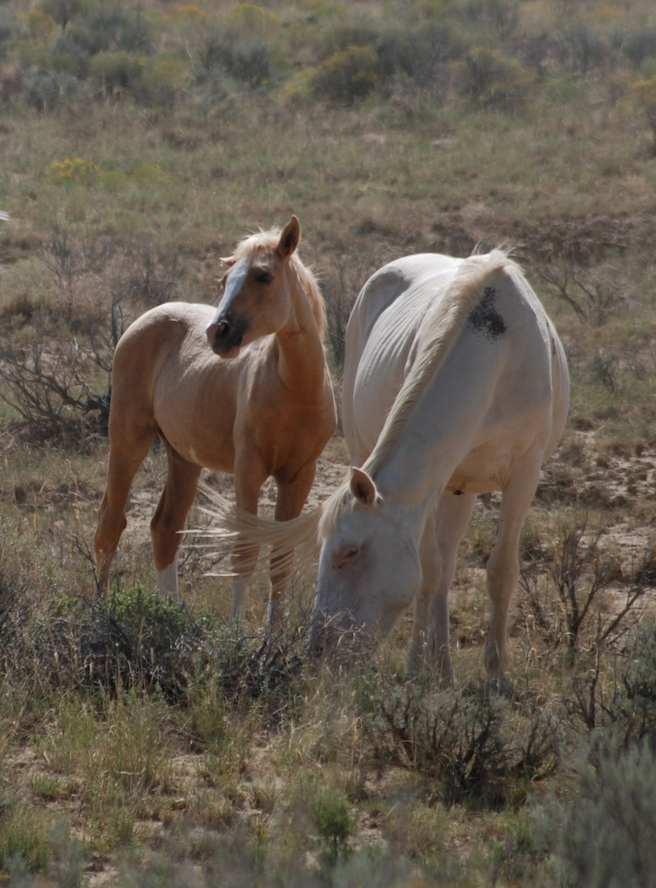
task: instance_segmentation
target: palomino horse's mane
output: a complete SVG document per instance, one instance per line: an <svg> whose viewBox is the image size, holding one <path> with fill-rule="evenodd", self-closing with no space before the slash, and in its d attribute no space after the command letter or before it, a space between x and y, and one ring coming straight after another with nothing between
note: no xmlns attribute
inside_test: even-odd
<svg viewBox="0 0 656 888"><path fill-rule="evenodd" d="M363 467L372 474L396 444L407 417L447 358L471 312L480 299L481 288L490 274L503 270L522 272L506 251L498 249L484 255L473 255L463 261L444 296L426 318L427 336L411 371L397 395L376 445ZM281 549L281 557L293 565L293 570L299 575L314 563L320 539L331 532L342 510L350 505L348 478L322 504L290 521L280 522L236 510L228 499L207 486L202 489L210 505L201 510L211 518L211 527L188 531L207 542L199 544L215 553L228 552L239 535L239 546L251 551L274 544ZM418 286L435 287L435 281L430 279ZM216 573L228 575L223 568Z"/></svg>
<svg viewBox="0 0 656 888"><path fill-rule="evenodd" d="M321 340L324 341L327 328L327 319L325 303L321 293L317 279L310 267L306 266L295 251L290 258L289 267L292 274L296 279L300 288L307 296ZM246 256L275 250L279 242L281 232L280 228L275 227L264 231L260 231L245 237L237 245L232 258L238 260Z"/></svg>
<svg viewBox="0 0 656 888"><path fill-rule="evenodd" d="M510 267L520 270L505 250L497 249L488 254L480 255L475 254L463 260L444 296L427 315L423 323L424 341L416 359L392 406L374 449L363 466L372 476L395 447L408 415L446 361L465 323L481 297L480 291L487 277L497 271ZM422 289L435 288L435 281L430 278L417 286Z"/></svg>

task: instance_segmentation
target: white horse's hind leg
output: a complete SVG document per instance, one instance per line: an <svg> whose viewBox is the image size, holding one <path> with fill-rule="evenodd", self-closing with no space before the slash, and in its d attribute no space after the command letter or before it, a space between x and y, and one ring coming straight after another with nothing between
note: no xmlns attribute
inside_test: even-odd
<svg viewBox="0 0 656 888"><path fill-rule="evenodd" d="M519 545L521 533L528 510L533 500L539 479L540 468L542 463L542 451L533 450L526 455L520 464L515 467L510 483L503 492L500 514L500 519L496 543L487 565L487 586L492 608L485 649L485 664L490 677L501 684L506 683L505 670L508 610L519 578Z"/></svg>
<svg viewBox="0 0 656 888"><path fill-rule="evenodd" d="M453 670L449 650L448 593L455 571L458 545L466 529L475 500L475 494L454 495L446 492L440 499L435 510L427 520L421 544L422 583L416 602L413 639L409 655L408 669L412 673L417 673L423 661L436 667L445 683L453 683Z"/></svg>

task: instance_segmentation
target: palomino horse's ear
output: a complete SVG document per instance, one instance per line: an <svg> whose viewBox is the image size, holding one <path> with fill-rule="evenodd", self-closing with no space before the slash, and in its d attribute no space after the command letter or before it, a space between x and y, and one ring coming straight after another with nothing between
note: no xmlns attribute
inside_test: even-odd
<svg viewBox="0 0 656 888"><path fill-rule="evenodd" d="M236 256L230 256L228 257L220 257L219 261L223 264L229 267L233 266L236 262Z"/></svg>
<svg viewBox="0 0 656 888"><path fill-rule="evenodd" d="M277 251L281 258L287 258L295 251L300 241L300 233L301 235L300 223L296 215L292 215L290 222L286 225L281 234L277 248Z"/></svg>
<svg viewBox="0 0 656 888"><path fill-rule="evenodd" d="M380 498L375 483L365 470L351 466L350 488L353 495L360 503L366 506L371 506Z"/></svg>

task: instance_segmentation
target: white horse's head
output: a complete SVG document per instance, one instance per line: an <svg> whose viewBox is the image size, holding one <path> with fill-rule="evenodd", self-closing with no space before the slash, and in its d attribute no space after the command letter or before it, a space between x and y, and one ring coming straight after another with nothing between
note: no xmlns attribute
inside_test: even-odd
<svg viewBox="0 0 656 888"><path fill-rule="evenodd" d="M240 243L234 255L223 260L230 268L223 280L223 293L215 314L206 331L209 344L216 353L223 357L234 357L242 347L264 336L276 333L288 324L292 310L292 296L287 271L289 262L300 241L300 223L295 215L281 232L263 232L247 238Z"/></svg>
<svg viewBox="0 0 656 888"><path fill-rule="evenodd" d="M387 504L379 493L373 480L363 469L352 468L350 484L326 505L320 527L321 549L315 605L312 617L310 647L317 652L344 633L355 632L373 640L387 635L403 611L413 600L420 586L422 574L419 556L411 524L396 504Z"/></svg>

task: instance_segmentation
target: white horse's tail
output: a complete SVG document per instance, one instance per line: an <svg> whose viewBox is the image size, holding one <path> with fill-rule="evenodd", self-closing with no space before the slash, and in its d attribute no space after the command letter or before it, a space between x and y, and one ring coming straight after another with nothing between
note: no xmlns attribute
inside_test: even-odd
<svg viewBox="0 0 656 888"><path fill-rule="evenodd" d="M0 221L6 221L6 222L10 221L10 217L8 213L3 211L0 211Z"/></svg>
<svg viewBox="0 0 656 888"><path fill-rule="evenodd" d="M208 575L235 576L231 556L237 553L246 560L275 551L277 567L290 569L295 575L305 574L315 563L318 551L318 531L322 510L320 506L289 521L280 521L262 517L237 509L231 501L207 485L201 485L201 491L209 504L199 508L210 520L209 527L189 529L186 533L198 540L192 547L206 549L219 564ZM263 560L260 561L261 569L268 569Z"/></svg>

